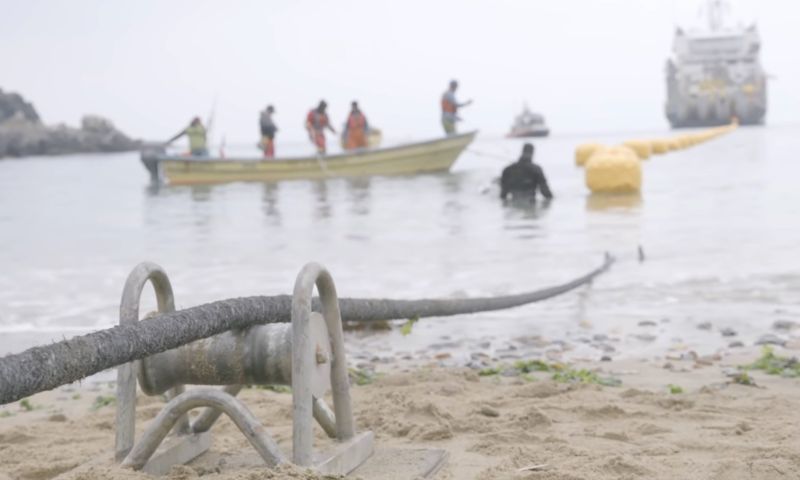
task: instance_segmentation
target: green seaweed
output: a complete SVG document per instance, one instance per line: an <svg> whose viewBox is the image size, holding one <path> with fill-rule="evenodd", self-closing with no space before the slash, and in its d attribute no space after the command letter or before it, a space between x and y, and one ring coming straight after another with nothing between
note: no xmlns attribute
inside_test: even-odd
<svg viewBox="0 0 800 480"><path fill-rule="evenodd" d="M117 399L113 396L106 396L100 395L95 398L93 403L90 408L91 411L96 411L103 407L115 404Z"/></svg>
<svg viewBox="0 0 800 480"><path fill-rule="evenodd" d="M367 370L362 369L358 369L350 368L349 373L350 379L357 385L361 386L368 385L372 383L376 380L378 376L375 372Z"/></svg>
<svg viewBox="0 0 800 480"><path fill-rule="evenodd" d="M514 363L514 368L524 374L534 372L545 372L560 371L564 369L564 366L556 363L552 364L548 364L541 360L536 359L532 360L520 360Z"/></svg>
<svg viewBox="0 0 800 480"><path fill-rule="evenodd" d="M493 376L498 375L510 368L512 368L524 379L528 381L535 381L536 379L531 373L540 372L552 373L552 380L563 383L583 383L596 384L606 386L618 386L622 384L621 380L613 377L601 377L597 373L584 369L572 369L561 363L548 363L542 360L536 359L532 360L520 360L515 362L512 367L498 366L485 368L478 372L478 376Z"/></svg>
<svg viewBox="0 0 800 480"><path fill-rule="evenodd" d="M284 393L291 393L293 389L289 386L283 385L249 385L246 387L253 389L266 390L274 392L283 394Z"/></svg>
<svg viewBox="0 0 800 480"><path fill-rule="evenodd" d="M34 406L33 405L28 398L24 398L26 399L23 399L19 402L20 408L26 411L30 411L34 410Z"/></svg>
<svg viewBox="0 0 800 480"><path fill-rule="evenodd" d="M673 394L680 394L684 393L684 392L683 388L678 385L670 384L666 386L668 387L670 393Z"/></svg>
<svg viewBox="0 0 800 480"><path fill-rule="evenodd" d="M563 369L565 370L555 372L552 377L553 381L564 383L575 383L594 384L614 387L622 385L622 381L614 377L601 377L595 372L585 369Z"/></svg>
<svg viewBox="0 0 800 480"><path fill-rule="evenodd" d="M769 375L779 375L783 377L790 378L800 377L800 361L795 357L785 357L775 354L775 350L770 345L765 345L761 352L761 356L756 359L753 363L738 366L741 372L732 377L732 381L741 385L755 385L755 382L748 372L751 370L760 370Z"/></svg>
<svg viewBox="0 0 800 480"><path fill-rule="evenodd" d="M794 378L800 376L800 363L796 357L785 357L776 355L773 348L769 346L764 346L762 350L762 355L755 362L739 367L745 372L752 370L760 370L769 375L780 375L784 377Z"/></svg>
<svg viewBox="0 0 800 480"><path fill-rule="evenodd" d="M401 326L400 331L403 336L407 336L407 335L411 334L413 326L413 325L419 321L419 317L415 315L415 317L410 318Z"/></svg>
<svg viewBox="0 0 800 480"><path fill-rule="evenodd" d="M13 413L7 410L3 410L5 411L0 411L0 418L5 418L10 417L14 415Z"/></svg>
<svg viewBox="0 0 800 480"><path fill-rule="evenodd" d="M743 371L732 377L732 382L737 384L749 386L756 386L755 382L752 378L746 371Z"/></svg>

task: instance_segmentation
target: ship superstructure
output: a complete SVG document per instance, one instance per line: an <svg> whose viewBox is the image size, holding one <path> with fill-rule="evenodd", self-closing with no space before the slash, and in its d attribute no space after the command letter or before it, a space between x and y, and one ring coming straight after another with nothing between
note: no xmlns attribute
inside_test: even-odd
<svg viewBox="0 0 800 480"><path fill-rule="evenodd" d="M709 0L706 5L707 27L702 29L687 30L676 28L672 54L666 65L667 89L666 116L674 128L713 126L727 124L735 118L742 124L763 124L767 109L767 79L760 61L761 42L756 26L742 27L727 27L724 21L727 4L721 0Z"/></svg>

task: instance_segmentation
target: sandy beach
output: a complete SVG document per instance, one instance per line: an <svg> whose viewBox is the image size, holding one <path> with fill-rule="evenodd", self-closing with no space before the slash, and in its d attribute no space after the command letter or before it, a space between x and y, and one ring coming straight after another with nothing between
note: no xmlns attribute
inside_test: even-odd
<svg viewBox="0 0 800 480"><path fill-rule="evenodd" d="M800 380L750 369L745 386L733 377L741 366L752 365L765 352L755 348L710 360L687 355L669 359L560 365L537 360L513 364L499 362L484 370L437 366L393 367L392 371L354 377L352 390L355 415L360 430L371 429L377 434L377 448L439 448L449 452L448 463L433 479L497 479L514 478L560 480L597 479L783 479L800 477L798 418L796 413L800 408ZM87 480L106 478L140 479L150 476L102 464L88 469L77 467L110 453L114 436L113 384L106 382L61 388L0 408L0 479L48 479L56 477ZM174 467L168 478L249 479L330 478L290 466L271 471L240 459L252 457L252 448L231 422L224 418L215 427L213 448L188 466ZM239 395L287 452L291 441L291 394L251 388ZM163 401L159 397L139 396L138 431L159 411ZM774 357L786 361L794 351L777 348Z"/></svg>

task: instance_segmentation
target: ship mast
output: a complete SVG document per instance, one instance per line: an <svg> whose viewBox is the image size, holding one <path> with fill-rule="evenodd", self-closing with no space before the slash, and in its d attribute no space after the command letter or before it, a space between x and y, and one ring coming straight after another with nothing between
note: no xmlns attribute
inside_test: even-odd
<svg viewBox="0 0 800 480"><path fill-rule="evenodd" d="M711 31L717 31L723 28L724 16L729 6L728 2L724 0L707 0L707 8L708 24Z"/></svg>

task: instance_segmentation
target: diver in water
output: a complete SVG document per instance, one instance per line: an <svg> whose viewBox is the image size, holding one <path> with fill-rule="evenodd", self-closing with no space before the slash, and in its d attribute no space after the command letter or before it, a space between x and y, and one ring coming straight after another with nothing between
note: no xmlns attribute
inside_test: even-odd
<svg viewBox="0 0 800 480"><path fill-rule="evenodd" d="M533 144L527 142L523 147L522 154L518 161L508 166L503 170L501 178L501 189L500 198L506 200L509 195L515 200L523 199L535 203L537 191L547 200L553 199L553 195L550 189L545 176L541 167L533 162L534 148Z"/></svg>

